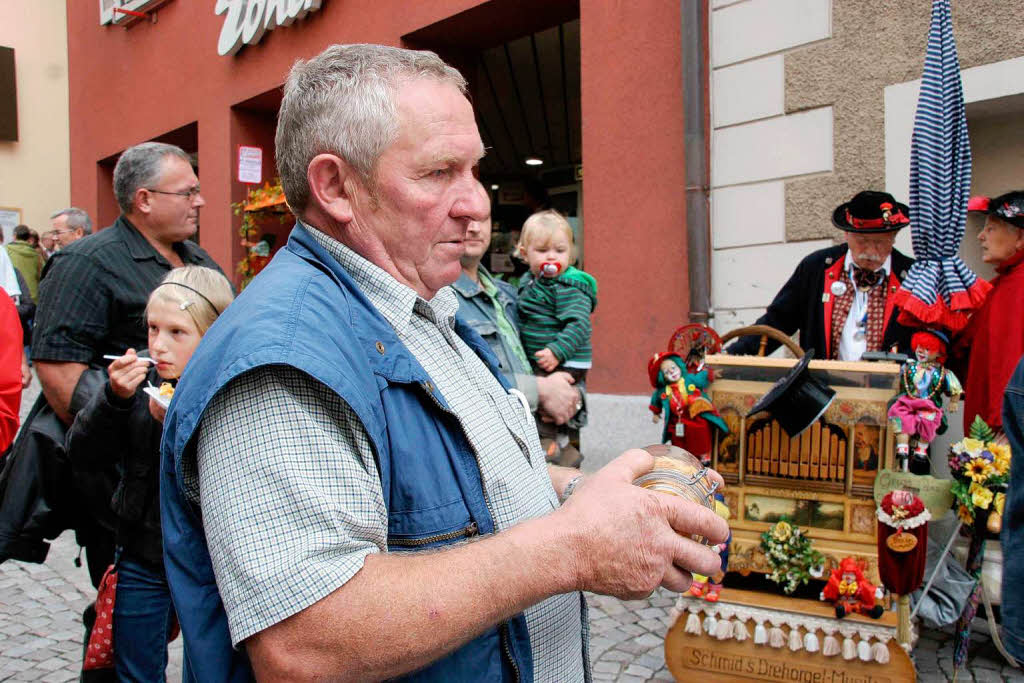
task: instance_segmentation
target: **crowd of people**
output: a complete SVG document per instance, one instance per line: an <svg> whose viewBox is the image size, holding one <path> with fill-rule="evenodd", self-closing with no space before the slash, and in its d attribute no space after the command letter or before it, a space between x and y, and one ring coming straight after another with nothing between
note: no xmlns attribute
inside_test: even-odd
<svg viewBox="0 0 1024 683"><path fill-rule="evenodd" d="M276 153L283 186L297 221L288 244L233 304L230 285L208 255L192 241L203 199L188 156L170 144L146 143L123 152L115 168L113 190L122 215L95 235L76 209L57 213L42 252L13 247L37 307L15 349L19 364L27 344L42 391L6 460L5 477L28 476L30 462L67 465L46 487L0 487L0 559L42 560L47 548L39 529L74 528L98 590L115 574L112 670L93 666L104 657L94 637L84 651L87 679L162 680L167 643L180 625L185 644L185 676L191 680L247 680L256 675L445 678L516 675L575 680L586 676L586 610L581 589L635 598L661 584L684 591L693 572L718 567L718 555L689 536L725 539L727 525L714 515L682 501L660 500L630 484L654 462L647 452L634 449L587 478L548 459L578 465L561 429L582 424L596 281L573 266L572 230L557 212L538 214L539 230L525 232L520 251L532 272L517 292L479 266L489 238L490 205L474 172L483 150L462 76L432 54L375 46L336 46L292 69L281 110ZM153 394L155 385L178 380L167 412ZM547 427L558 454L542 449L536 424ZM92 605L83 617L88 635L97 616ZM2 433L14 437L16 409Z"/></svg>
<svg viewBox="0 0 1024 683"><path fill-rule="evenodd" d="M596 280L576 267L573 228L557 211L539 210L525 221L517 249L529 269L515 289L481 265L491 241L491 206L475 172L484 150L462 75L432 53L369 45L338 45L294 66L285 85L276 134L277 167L296 224L287 244L237 298L218 264L192 240L204 202L189 156L173 144L143 143L123 152L114 170L113 191L121 216L97 234L81 209L58 210L42 237L21 225L0 255L0 326L0 445L7 481L45 471L33 486L0 486L0 559L43 560L51 531L74 528L98 591L117 573L112 616L112 654L94 651L95 604L84 613L86 680L163 680L169 640L183 633L186 680L334 678L435 680L588 679L586 591L634 599L660 586L685 592L694 573L708 575L721 569L715 546L728 538L727 524L713 511L631 485L654 461L644 450L630 450L586 477L567 431L584 425ZM909 209L884 192L864 191L836 208L832 219L847 243L808 255L761 319L831 359L858 359L867 351L910 348L911 331L897 322L892 296L913 260L893 249L895 233L910 223ZM967 406L1004 428L1016 455L1021 453L1020 416L997 420L1004 388L1009 411L1021 409L1021 371L1009 376L1024 351L1024 327L1000 308L1019 297L1024 253L1024 193L1012 193L977 206L989 219L979 239L1001 278L968 332ZM30 358L43 390L16 439L21 390L31 379ZM1023 496L1010 494L1005 533L1019 533ZM728 352L755 353L757 340L741 339ZM113 669L90 666L107 656Z"/></svg>

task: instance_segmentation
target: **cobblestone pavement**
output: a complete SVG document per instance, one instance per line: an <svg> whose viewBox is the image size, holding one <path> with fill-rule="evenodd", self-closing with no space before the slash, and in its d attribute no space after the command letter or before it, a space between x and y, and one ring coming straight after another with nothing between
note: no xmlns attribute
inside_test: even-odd
<svg viewBox="0 0 1024 683"><path fill-rule="evenodd" d="M84 567L75 567L73 561L78 549L71 534L67 532L53 542L46 564L39 565L11 562L0 564L0 681L77 681L81 658L81 612L95 594ZM645 600L627 601L589 594L591 633L590 649L595 680L625 683L674 680L665 665L663 638L672 623L671 611L675 603L675 595L661 589ZM984 683L1010 681L1024 683L1024 672L1007 667L992 644L985 621L976 619L968 667L956 679L962 683ZM952 679L952 631L924 631L913 654L921 683L944 683ZM171 646L168 681L180 681L181 639ZM36 381L23 400L23 415L27 413L38 392Z"/></svg>

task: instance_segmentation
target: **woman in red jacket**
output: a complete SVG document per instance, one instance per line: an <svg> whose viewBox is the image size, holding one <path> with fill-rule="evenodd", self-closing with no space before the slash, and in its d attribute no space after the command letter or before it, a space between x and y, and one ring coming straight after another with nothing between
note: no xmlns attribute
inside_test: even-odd
<svg viewBox="0 0 1024 683"><path fill-rule="evenodd" d="M972 317L957 342L958 356L967 363L965 384L964 428L966 432L977 415L994 429L1002 429L1001 408L1005 389L1019 359L1024 353L1024 235L1024 190L1007 193L995 198L975 197L970 200L968 210L987 213L985 225L978 235L984 261L994 266L998 275L992 282L993 287L982 306Z"/></svg>

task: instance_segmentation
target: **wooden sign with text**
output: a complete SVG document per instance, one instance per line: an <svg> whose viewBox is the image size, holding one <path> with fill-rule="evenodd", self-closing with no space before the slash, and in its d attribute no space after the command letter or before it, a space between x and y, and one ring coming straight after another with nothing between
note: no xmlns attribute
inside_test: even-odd
<svg viewBox="0 0 1024 683"><path fill-rule="evenodd" d="M914 667L907 653L893 640L889 642L890 662L886 664L856 660L845 660L840 656L826 657L819 652L791 651L787 648L776 649L763 645L755 645L751 639L740 642L730 639L718 640L706 634L699 636L684 633L685 613L668 632L665 643L665 657L669 670L677 680L698 680L704 683L722 683L738 681L782 681L798 683L913 683L916 679Z"/></svg>
<svg viewBox="0 0 1024 683"><path fill-rule="evenodd" d="M876 504L880 504L881 500L888 492L899 489L909 490L919 496L931 514L932 519L940 519L952 508L953 496L951 489L952 481L939 479L929 475L920 475L884 469L877 475L874 485L874 497Z"/></svg>

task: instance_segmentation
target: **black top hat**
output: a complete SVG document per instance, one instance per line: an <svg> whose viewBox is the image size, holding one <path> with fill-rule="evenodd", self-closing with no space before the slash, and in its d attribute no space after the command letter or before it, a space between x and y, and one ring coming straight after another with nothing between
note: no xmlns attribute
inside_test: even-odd
<svg viewBox="0 0 1024 683"><path fill-rule="evenodd" d="M910 223L908 207L896 201L890 193L872 191L862 191L854 196L851 200L838 206L833 212L832 221L835 226L845 231L860 233L885 233L897 231Z"/></svg>
<svg viewBox="0 0 1024 683"><path fill-rule="evenodd" d="M783 377L777 381L771 388L753 407L747 415L749 416L765 410L775 418L791 438L795 438L811 425L823 414L835 397L835 391L809 373L808 364L813 359L814 349L809 349L794 367Z"/></svg>

